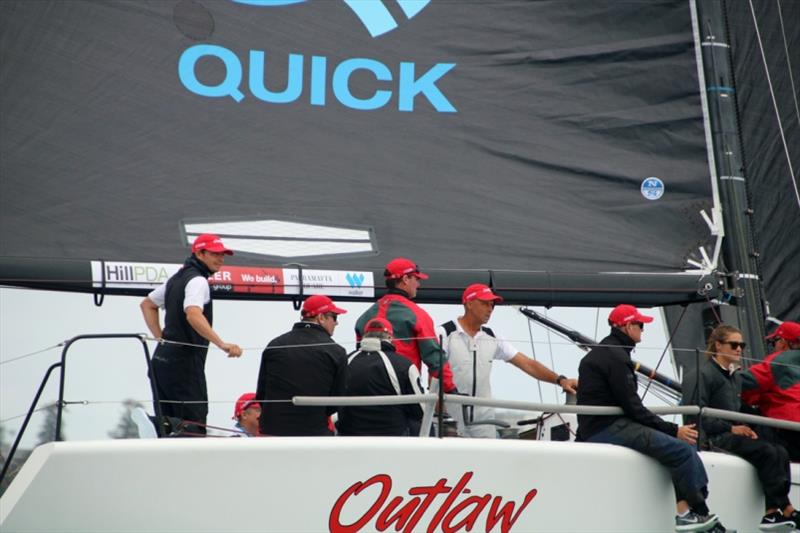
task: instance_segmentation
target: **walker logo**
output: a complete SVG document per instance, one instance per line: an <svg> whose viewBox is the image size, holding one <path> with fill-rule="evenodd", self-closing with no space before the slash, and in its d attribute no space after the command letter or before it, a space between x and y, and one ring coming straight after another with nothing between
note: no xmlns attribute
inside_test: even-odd
<svg viewBox="0 0 800 533"><path fill-rule="evenodd" d="M382 0L342 0L356 15L364 25L372 37L376 37L393 30L398 27L398 23ZM429 4L430 0L396 0L397 4L408 19L413 18ZM237 3L259 6L279 6L303 3L307 0L231 0Z"/></svg>
<svg viewBox="0 0 800 533"><path fill-rule="evenodd" d="M365 277L363 273L348 273L345 277L350 286L350 287L357 288L362 286Z"/></svg>
<svg viewBox="0 0 800 533"><path fill-rule="evenodd" d="M196 44L184 50L178 61L178 75L183 86L192 93L209 98L230 98L239 103L249 95L267 104L286 104L306 101L309 105L323 107L329 105L330 95L343 106L355 110L369 111L383 108L394 101L399 112L414 112L423 98L438 112L455 113L456 109L442 91L438 84L457 64L447 62L437 63L425 70L419 69L414 61L401 61L396 64L387 64L377 59L364 57L352 57L334 63L327 56L290 53L286 59L263 50L251 49L246 58L237 55L247 43L239 43L235 51L216 44ZM389 1L396 2L406 17L410 19L422 11L431 0L342 0L359 18L374 38L396 28L398 24L386 6ZM207 80L198 78L196 66L200 61L220 63L224 73L222 79ZM230 0L245 7L278 7L301 3L306 0ZM287 78L275 79L274 72L284 72L283 61ZM309 45L298 37L297 46ZM358 78L358 84L351 84L352 78ZM264 33L269 34L271 28L264 28ZM271 75L266 74L269 62Z"/></svg>
<svg viewBox="0 0 800 533"><path fill-rule="evenodd" d="M283 269L284 289L284 294L299 294L302 285L302 293L306 295L315 294L324 294L332 297L341 296L370 298L374 297L374 277L372 272L351 272L328 270L320 270L302 269L302 279L298 269Z"/></svg>
<svg viewBox="0 0 800 533"><path fill-rule="evenodd" d="M481 495L474 493L468 486L474 472L467 472L451 487L446 478L439 479L434 485L410 487L407 492L408 500L399 495L392 497L393 479L387 474L378 474L363 482L356 482L344 491L334 503L329 516L329 531L333 533L353 533L361 531L402 531L406 533L416 531L436 531L440 529L446 532L471 531L475 528L488 533L499 527L500 533L509 533L519 518L537 494L537 489L528 490L519 504L511 500L503 503L503 497L488 493Z"/></svg>

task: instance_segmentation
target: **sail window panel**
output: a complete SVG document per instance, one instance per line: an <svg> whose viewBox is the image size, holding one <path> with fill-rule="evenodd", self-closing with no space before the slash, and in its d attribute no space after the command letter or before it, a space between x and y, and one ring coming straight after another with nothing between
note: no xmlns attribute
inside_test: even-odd
<svg viewBox="0 0 800 533"><path fill-rule="evenodd" d="M282 240L276 239L264 240L225 238L225 245L238 252L289 258L294 257L310 257L314 256L368 253L372 251L372 246L370 242L343 242L291 240Z"/></svg>
<svg viewBox="0 0 800 533"><path fill-rule="evenodd" d="M359 240L370 241L369 231L354 229L269 219L270 220L258 220L200 223L186 224L185 228L187 233L193 234L210 233L218 234L223 237L227 235L233 236L302 238L317 238Z"/></svg>

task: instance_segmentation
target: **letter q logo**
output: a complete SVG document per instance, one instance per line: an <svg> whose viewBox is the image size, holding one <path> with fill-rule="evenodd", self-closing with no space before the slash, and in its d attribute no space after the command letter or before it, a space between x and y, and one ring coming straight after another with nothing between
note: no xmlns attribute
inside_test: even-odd
<svg viewBox="0 0 800 533"><path fill-rule="evenodd" d="M393 30L398 27L398 23L384 4L387 0L342 0L356 15L364 25L372 37L377 37ZM430 0L391 0L397 3L405 16L409 19L413 18L429 4ZM308 0L230 0L237 3L265 7L271 7L303 3Z"/></svg>

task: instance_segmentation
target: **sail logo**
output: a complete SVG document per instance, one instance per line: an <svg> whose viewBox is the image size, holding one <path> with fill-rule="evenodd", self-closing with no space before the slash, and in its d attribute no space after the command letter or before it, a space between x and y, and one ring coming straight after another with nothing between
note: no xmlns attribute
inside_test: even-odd
<svg viewBox="0 0 800 533"><path fill-rule="evenodd" d="M640 189L642 196L648 200L657 200L661 198L665 191L665 187L663 181L656 177L648 177L642 181Z"/></svg>
<svg viewBox="0 0 800 533"><path fill-rule="evenodd" d="M350 287L355 288L360 288L362 285L365 278L364 273L347 273L345 277Z"/></svg>
<svg viewBox="0 0 800 533"><path fill-rule="evenodd" d="M528 490L519 504L512 500L504 502L502 497L488 493L481 495L474 493L468 486L474 472L465 472L456 483L450 486L446 477L431 485L410 487L407 492L409 497L407 501L403 496L390 497L393 485L392 477L386 474L378 474L362 482L356 482L345 490L334 503L329 516L329 531L333 533L353 533L366 530L411 532L416 531L436 531L439 527L445 532L472 531L479 522L485 527L478 527L488 533L499 527L500 533L509 533L521 515L538 493L537 489ZM429 510L434 514L421 523ZM373 487L379 491L376 496ZM360 496L365 490L367 494ZM441 501L436 501L442 495Z"/></svg>
<svg viewBox="0 0 800 533"><path fill-rule="evenodd" d="M398 23L382 0L342 0L354 13L364 25L372 37L377 37L397 28ZM397 4L407 18L411 19L418 14L429 4L430 0L396 0ZM308 0L231 0L236 3L267 7L289 5L303 3Z"/></svg>
<svg viewBox="0 0 800 533"><path fill-rule="evenodd" d="M250 49L246 59L226 47L213 44L196 44L183 51L178 62L178 77L187 90L197 95L210 98L229 98L239 103L249 96L267 104L282 105L304 101L313 106L324 107L334 100L346 108L369 111L381 109L394 102L399 112L414 112L424 100L438 113L456 113L456 109L438 85L454 67L455 63L441 62L423 70L413 61L401 61L396 64L387 64L377 59L366 57L348 58L335 63L326 56L289 53L286 59L287 69L286 79L275 80L267 74L267 61L271 65L284 59L274 57L263 50ZM356 13L374 37L392 30L397 24L382 2L375 0L342 0ZM197 64L202 61L220 63L224 73L223 80L211 83L197 77ZM396 0L408 18L415 16L427 5L429 0ZM231 0L237 3L264 6L276 6L302 2L303 0ZM360 83L357 91L351 86L351 78L358 76Z"/></svg>

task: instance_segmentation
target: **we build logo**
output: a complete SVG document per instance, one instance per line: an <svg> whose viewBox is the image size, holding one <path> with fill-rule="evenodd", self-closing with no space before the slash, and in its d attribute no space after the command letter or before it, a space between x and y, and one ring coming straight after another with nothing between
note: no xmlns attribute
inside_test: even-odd
<svg viewBox="0 0 800 533"><path fill-rule="evenodd" d="M265 50L250 49L246 62L233 51L223 46L211 44L199 44L187 48L180 57L178 67L179 77L185 88L198 95L213 98L229 98L239 103L249 95L268 104L286 104L307 99L310 105L323 107L329 104L329 91L338 103L352 109L367 111L384 108L396 94L397 111L412 113L423 98L438 112L458 112L436 84L457 64L441 62L426 69L419 69L414 61L402 61L395 65L388 65L377 59L362 57L349 58L335 64L324 55L288 54L287 80L268 80L265 66L268 54ZM372 37L376 38L398 28L398 20L385 5L389 2L396 2L405 18L410 19L416 16L429 4L431 0L338 0L355 14ZM219 61L224 67L225 75L222 81L213 85L204 83L196 77L196 64L202 60ZM230 0L245 9L286 9L314 0ZM350 85L351 77L356 73L365 73L375 79L374 89L365 92L361 86L358 96L353 94ZM281 59L269 56L270 65ZM271 89L267 87L282 87L282 91ZM307 95L302 94L307 87Z"/></svg>

